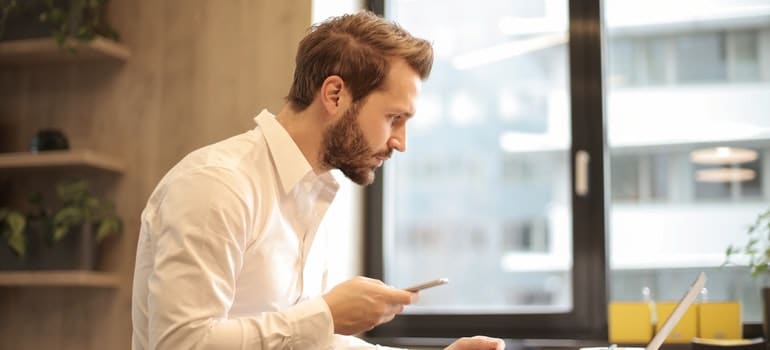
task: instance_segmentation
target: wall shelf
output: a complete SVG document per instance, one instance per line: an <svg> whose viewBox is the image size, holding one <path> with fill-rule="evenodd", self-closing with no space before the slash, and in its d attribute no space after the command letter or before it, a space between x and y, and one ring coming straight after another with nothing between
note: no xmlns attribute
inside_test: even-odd
<svg viewBox="0 0 770 350"><path fill-rule="evenodd" d="M121 162L111 157L88 150L69 150L65 151L24 152L10 153L0 153L0 170L5 169L20 169L39 168L62 167L71 167L92 168L109 172L118 173L122 173L124 166Z"/></svg>
<svg viewBox="0 0 770 350"><path fill-rule="evenodd" d="M0 286L49 287L87 287L110 288L119 288L119 280L117 276L110 273L90 271L63 271L8 271L0 272Z"/></svg>
<svg viewBox="0 0 770 350"><path fill-rule="evenodd" d="M69 62L89 60L109 60L126 61L130 56L130 51L124 46L112 40L101 37L97 37L89 41L69 40L66 45L72 45L74 52L61 48L53 38L24 39L20 40L0 41L0 64L18 64L22 65L55 62Z"/></svg>

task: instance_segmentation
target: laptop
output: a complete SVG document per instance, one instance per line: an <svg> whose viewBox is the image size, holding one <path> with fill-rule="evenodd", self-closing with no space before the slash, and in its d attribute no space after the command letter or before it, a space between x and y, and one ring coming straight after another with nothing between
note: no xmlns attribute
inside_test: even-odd
<svg viewBox="0 0 770 350"><path fill-rule="evenodd" d="M613 344L609 348L605 347L584 347L580 350L620 350L624 349L643 350L658 350L688 309L693 303L698 295L704 287L706 282L705 272L701 272L681 299L676 306L673 311L662 325L660 329L657 333L651 340L645 348L627 348L629 347L620 348Z"/></svg>
<svg viewBox="0 0 770 350"><path fill-rule="evenodd" d="M658 350L668 336L695 300L704 287L707 279L704 272L700 272L700 273L672 312L663 324L658 332L646 347L645 350Z"/></svg>

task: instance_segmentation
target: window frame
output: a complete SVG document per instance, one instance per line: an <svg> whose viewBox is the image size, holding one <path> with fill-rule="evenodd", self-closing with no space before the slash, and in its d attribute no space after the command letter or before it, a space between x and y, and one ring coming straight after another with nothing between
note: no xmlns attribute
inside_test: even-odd
<svg viewBox="0 0 770 350"><path fill-rule="evenodd" d="M606 186L604 165L607 158L604 125L601 0L574 0L569 2L569 70L571 114L571 134L570 163L571 175L574 179L575 157L578 150L585 150L590 156L588 195L578 196L572 190L573 256L572 280L573 286L573 310L567 313L549 314L531 314L419 315L405 314L366 333L367 337L379 338L414 337L449 338L478 334L508 338L579 339L607 339L607 267L605 241L606 234L605 195ZM373 184L365 189L365 204L364 271L367 276L384 280L383 248L383 172L380 168ZM368 9L380 15L385 15L385 0L369 0L365 3Z"/></svg>

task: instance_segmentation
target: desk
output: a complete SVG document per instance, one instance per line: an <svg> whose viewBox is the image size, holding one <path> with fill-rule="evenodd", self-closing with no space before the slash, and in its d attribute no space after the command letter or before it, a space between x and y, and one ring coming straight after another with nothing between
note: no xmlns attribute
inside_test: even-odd
<svg viewBox="0 0 770 350"><path fill-rule="evenodd" d="M608 342L604 340L584 340L562 339L506 339L506 350L576 350L583 347L588 347L609 346ZM372 338L364 338L370 343L413 350L440 350L452 343L456 339L444 338L418 338L410 337L388 338ZM660 350L692 350L691 344L664 344ZM643 347L647 344L624 344L620 346L637 347Z"/></svg>

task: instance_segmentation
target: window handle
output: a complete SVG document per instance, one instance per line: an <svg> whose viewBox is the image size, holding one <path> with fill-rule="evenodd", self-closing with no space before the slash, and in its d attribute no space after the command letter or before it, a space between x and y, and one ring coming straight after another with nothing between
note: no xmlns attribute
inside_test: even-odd
<svg viewBox="0 0 770 350"><path fill-rule="evenodd" d="M574 182L575 194L580 197L584 197L588 195L589 187L589 170L590 156L588 152L584 150L578 150L575 154L575 173Z"/></svg>

